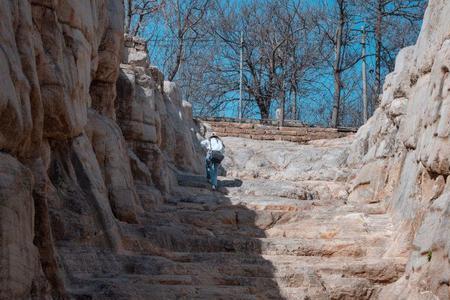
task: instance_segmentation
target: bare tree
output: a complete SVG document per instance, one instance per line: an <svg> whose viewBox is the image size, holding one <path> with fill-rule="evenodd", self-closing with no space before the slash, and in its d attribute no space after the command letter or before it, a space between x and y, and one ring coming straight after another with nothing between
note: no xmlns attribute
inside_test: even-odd
<svg viewBox="0 0 450 300"><path fill-rule="evenodd" d="M244 52L244 86L249 101L253 101L257 106L262 119L269 119L272 105L276 101L284 119L284 111L288 99L292 102L291 107L296 104L302 81L307 77L309 69L319 61L313 54L317 53L316 48L317 44L312 45L315 40L308 37L312 30L308 27L312 24L306 19L306 11L300 11L300 1L265 1L263 6L260 1L249 1L240 7L240 11L234 11L228 7L222 7L216 17L217 22L213 24L213 34L224 46L221 53L223 69L218 68L224 77L232 78L227 91L233 91L236 87L235 83L238 69L239 33L242 29L245 33ZM302 47L298 46L302 43Z"/></svg>
<svg viewBox="0 0 450 300"><path fill-rule="evenodd" d="M146 25L150 16L163 7L165 2L164 0L124 0L125 14L124 32L129 35L137 36Z"/></svg>
<svg viewBox="0 0 450 300"><path fill-rule="evenodd" d="M153 26L152 30L145 33L150 46L156 48L156 61L162 61L163 69L169 81L174 81L182 66L190 57L192 48L194 47L205 38L205 27L203 23L207 15L213 4L213 0L192 0L188 1L178 0L166 1L159 11L154 15Z"/></svg>
<svg viewBox="0 0 450 300"><path fill-rule="evenodd" d="M334 86L334 96L331 123L332 128L338 125L338 117L340 107L341 97L341 74L343 71L342 67L343 61L342 56L343 58L343 45L344 27L348 21L347 4L345 0L337 0L339 18L334 42L335 46L335 61L333 66Z"/></svg>
<svg viewBox="0 0 450 300"><path fill-rule="evenodd" d="M428 1L424 0L364 0L359 3L363 9L362 13L367 19L374 32L375 48L375 93L378 100L378 94L381 94L382 84L382 65L386 66L386 71L392 71L396 54L403 47L414 42L420 25L426 5ZM396 41L402 41L398 44ZM395 36L391 34L395 32Z"/></svg>
<svg viewBox="0 0 450 300"><path fill-rule="evenodd" d="M149 45L150 60L164 72L169 80L176 80L181 87L185 98L193 103L195 114L238 116L240 33L244 31L243 72L243 85L244 115L269 120L277 107L282 111L282 124L285 117L325 125L338 126L344 124L356 125L362 123L361 92L362 88L360 62L363 56L368 58L368 95L373 96L381 74L392 67L397 50L415 38L417 32L416 19L421 17L415 4L426 0L323 0L318 1L296 0L248 0L239 2L218 0L196 0L148 1L153 4L134 6L134 1L145 4L144 0L125 1L126 6L131 4L132 15L128 16L127 27L131 33L135 33L146 38ZM380 54L376 57L376 31L378 4L382 1ZM367 55L361 55L361 27L363 23L368 24ZM138 12L148 11L149 7L158 7L148 15L144 15L140 21ZM375 106L369 101L370 109ZM370 70L379 68L377 72Z"/></svg>
<svg viewBox="0 0 450 300"><path fill-rule="evenodd" d="M342 91L343 87L350 85L350 82L343 82L343 73L351 69L362 59L358 48L359 46L357 37L358 31L354 30L356 23L354 12L354 6L350 0L336 0L330 5L328 1L323 1L322 6L323 8L322 13L317 15L315 22L317 27L320 28L322 35L327 41L330 46L321 49L323 60L328 62L331 68L333 77L333 96L330 126L335 127L339 126L342 119L342 100L343 102ZM334 50L330 56L330 48Z"/></svg>

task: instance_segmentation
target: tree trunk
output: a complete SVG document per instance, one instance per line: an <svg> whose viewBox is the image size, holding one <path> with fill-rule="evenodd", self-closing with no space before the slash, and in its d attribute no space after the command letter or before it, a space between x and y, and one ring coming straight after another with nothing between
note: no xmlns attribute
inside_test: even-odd
<svg viewBox="0 0 450 300"><path fill-rule="evenodd" d="M175 77L179 70L180 66L182 62L184 46L184 38L183 36L179 38L179 44L177 50L176 58L175 60L175 64L168 77L168 81L173 81Z"/></svg>
<svg viewBox="0 0 450 300"><path fill-rule="evenodd" d="M297 120L298 119L298 115L297 98L297 92L296 87L293 86L290 95L292 103L291 109L292 113L292 116L293 120Z"/></svg>
<svg viewBox="0 0 450 300"><path fill-rule="evenodd" d="M336 34L335 60L333 70L334 68L334 97L332 114L331 123L331 127L337 127L339 124L339 116L341 89L341 59L342 37L345 20L341 11L340 22Z"/></svg>
<svg viewBox="0 0 450 300"><path fill-rule="evenodd" d="M280 95L280 113L279 126L282 127L284 126L285 112L285 93L284 88L283 86Z"/></svg>
<svg viewBox="0 0 450 300"><path fill-rule="evenodd" d="M382 24L383 4L383 0L378 0L377 13L376 25L375 30L375 41L376 45L375 54L375 76L376 92L375 97L377 107L379 103L379 97L381 93L381 60L382 38L382 27L381 29Z"/></svg>
<svg viewBox="0 0 450 300"><path fill-rule="evenodd" d="M133 30L132 35L134 36L138 36L139 31L143 21L144 16L142 13L139 17L139 18L134 29Z"/></svg>
<svg viewBox="0 0 450 300"><path fill-rule="evenodd" d="M334 101L332 113L331 126L332 127L336 128L338 126L339 120L338 122L339 117L340 101L340 87L341 83L340 78L340 71L335 69L334 74Z"/></svg>
<svg viewBox="0 0 450 300"><path fill-rule="evenodd" d="M265 121L269 120L269 114L270 102L267 103L262 97L256 99L262 120Z"/></svg>
<svg viewBox="0 0 450 300"><path fill-rule="evenodd" d="M366 67L366 31L365 26L363 26L362 31L362 38L361 42L362 52L361 57L362 55L362 76L363 96L363 122L366 123L368 119L368 107L367 88Z"/></svg>
<svg viewBox="0 0 450 300"><path fill-rule="evenodd" d="M131 23L132 15L132 0L126 0L124 3L126 12L124 30L126 34L129 34L130 32Z"/></svg>

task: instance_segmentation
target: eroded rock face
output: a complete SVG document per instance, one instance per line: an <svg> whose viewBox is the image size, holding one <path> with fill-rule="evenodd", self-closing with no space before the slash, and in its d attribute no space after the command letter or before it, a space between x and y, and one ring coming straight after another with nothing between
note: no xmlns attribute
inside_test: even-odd
<svg viewBox="0 0 450 300"><path fill-rule="evenodd" d="M25 298L34 293L37 297L46 295L46 285L42 281L43 274L39 260L39 253L37 247L33 244L34 232L34 225L32 221L34 217L34 207L32 199L33 181L33 177L31 171L10 155L2 153L0 156L0 198L1 202L0 215L1 224L0 229L0 253L1 273L0 278L1 282L0 295L0 299L20 299ZM35 282L43 283L39 286L35 286L36 291L31 288Z"/></svg>
<svg viewBox="0 0 450 300"><path fill-rule="evenodd" d="M431 0L417 45L400 51L394 72L386 80L381 106L365 126L360 129L351 148L349 139L312 142L306 145L226 138L228 153L224 164L229 176L239 176L239 180L221 179L228 195L209 192L201 176L197 188L179 187L177 176L203 172L204 167L190 104L182 100L176 85L165 81L161 72L149 64L143 41L122 37L122 0L75 1L11 0L0 5L0 299L130 298L144 299L150 295L160 298L242 298L337 299L449 299L449 260L450 146L450 82L449 3L442 0Z"/></svg>
<svg viewBox="0 0 450 300"><path fill-rule="evenodd" d="M361 170L351 182L352 188L349 202L385 202L394 217L399 228L396 240L387 254L399 253L410 258L405 273L400 280L385 288L380 296L383 299L444 299L450 298L449 280L450 274L448 257L450 249L449 239L450 231L448 214L450 201L447 179L450 172L450 146L449 142L450 126L450 101L448 72L450 68L450 51L448 17L450 5L447 1L430 0L425 16L423 26L416 45L402 50L397 58L395 71L386 78L381 106L367 124L359 130L349 160L350 165L361 165Z"/></svg>
<svg viewBox="0 0 450 300"><path fill-rule="evenodd" d="M162 75L156 68L149 66L145 42L127 38L124 50L123 23L123 0L80 1L13 0L2 2L0 9L0 205L0 299L61 299L72 297L77 283L73 269L65 256L66 250L82 252L87 249L117 254L123 252L127 242L120 224L139 225L143 216L165 198L177 184L175 174L180 170L192 172L203 171L195 133L196 129L189 106L182 102L177 88L171 83L165 84ZM73 264L80 264L78 256Z"/></svg>
<svg viewBox="0 0 450 300"><path fill-rule="evenodd" d="M106 186L111 207L117 219L126 222L137 222L136 210L141 210L139 200L134 187L133 177L128 156L126 143L119 126L112 119L101 115L91 109L88 114L88 123L85 129L94 150L96 159L102 172L102 177Z"/></svg>
<svg viewBox="0 0 450 300"><path fill-rule="evenodd" d="M196 136L198 129L192 118L192 112L191 107L183 103L180 92L174 83L165 81L161 72L154 67L134 62L134 58L138 52L140 46L135 50L127 50L131 58L123 61L131 64L122 64L117 84L118 106L117 120L122 130L127 143L132 161L132 168L136 170L136 178L142 190L147 183L151 183L165 195L176 185L176 178L173 168L200 174L204 169L201 149ZM141 197L148 198L148 194ZM158 202L157 198L152 202Z"/></svg>

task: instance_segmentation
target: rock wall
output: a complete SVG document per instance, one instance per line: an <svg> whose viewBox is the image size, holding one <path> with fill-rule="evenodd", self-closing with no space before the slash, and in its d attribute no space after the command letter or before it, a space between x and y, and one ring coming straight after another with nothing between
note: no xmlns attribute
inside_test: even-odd
<svg viewBox="0 0 450 300"><path fill-rule="evenodd" d="M401 279L385 288L381 294L379 299L450 299L450 264L449 260L450 248L450 185L447 180L450 173L450 81L449 77L450 63L450 20L448 16L450 12L450 2L442 0L430 0L419 37L416 45L402 50L397 57L395 71L387 76L380 106L368 123L359 130L349 158L348 163L361 168L351 180L351 190L349 202L377 203L382 202L393 215L397 228L396 242L387 249L385 256L402 255L409 258L405 273Z"/></svg>
<svg viewBox="0 0 450 300"><path fill-rule="evenodd" d="M103 290L93 277L89 286L84 275L107 269L110 275L140 264L140 259L127 255L129 249L162 252L151 243L152 229L144 221L151 211L166 200L177 187L177 173L201 173L203 169L201 153L197 139L197 124L193 121L190 104L182 100L174 83L165 82L161 72L149 64L142 41L123 37L123 9L121 0L70 1L66 0L4 0L0 9L0 299L65 299L77 294L80 299L91 294L86 289ZM450 68L450 2L442 0L430 0L417 45L400 51L395 70L386 80L381 106L367 124L359 130L347 161L349 169L359 170L351 177L348 204L383 205L394 217L396 232L395 242L386 249L385 258L402 256L409 259L404 276L381 290L380 299L450 299L450 252L450 185L447 180L450 173L450 80L448 76ZM118 287L113 295L121 295ZM170 244L162 235L161 240ZM135 265L125 263L135 261Z"/></svg>
<svg viewBox="0 0 450 300"><path fill-rule="evenodd" d="M270 140L289 141L304 144L310 141L325 139L334 139L353 135L356 130L348 129L324 128L318 127L296 126L282 127L262 124L230 122L224 121L209 121L203 122L209 131L215 132L222 137L240 137L250 139L272 141Z"/></svg>
<svg viewBox="0 0 450 300"><path fill-rule="evenodd" d="M62 0L6 0L0 6L0 276L0 299L62 299L70 297L73 280L65 262L63 249L78 247L105 249L119 254L124 251L120 223L138 224L142 215L164 200L176 184L176 174L180 171L199 173L203 168L190 104L181 100L179 91L173 83L164 81L161 73L149 64L145 52L145 43L127 37L124 50L123 25L123 4L121 0L70 1Z"/></svg>

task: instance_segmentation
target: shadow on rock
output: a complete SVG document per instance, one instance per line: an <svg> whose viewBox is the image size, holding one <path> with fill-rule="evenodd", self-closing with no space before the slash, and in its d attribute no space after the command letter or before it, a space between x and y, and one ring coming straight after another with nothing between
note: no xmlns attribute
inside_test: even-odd
<svg viewBox="0 0 450 300"><path fill-rule="evenodd" d="M221 187L241 187L243 183L242 180L238 179L229 180L227 179L225 180L220 180L218 181L218 185Z"/></svg>
<svg viewBox="0 0 450 300"><path fill-rule="evenodd" d="M88 295L94 299L110 296L116 299L147 299L150 294L152 299L282 299L275 277L275 269L271 262L262 257L262 248L260 239L265 237L265 233L258 225L258 214L219 192L213 192L205 188L187 186L179 187L169 201L139 216L139 224L120 223L123 245L127 254L100 253L94 250L82 249L85 270L78 268L75 272L78 284L83 285L83 293L75 296L81 299ZM96 259L114 262L110 267L95 268L99 264ZM222 184L233 186L243 184L240 180L224 180ZM75 254L64 253L66 258ZM96 269L94 275L90 268Z"/></svg>

